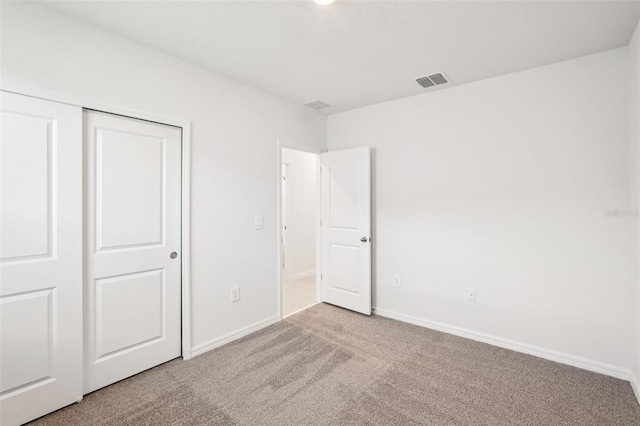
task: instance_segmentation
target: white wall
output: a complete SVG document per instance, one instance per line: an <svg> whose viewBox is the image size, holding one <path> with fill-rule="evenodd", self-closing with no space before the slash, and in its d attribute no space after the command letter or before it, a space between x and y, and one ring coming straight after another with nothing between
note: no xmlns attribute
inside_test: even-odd
<svg viewBox="0 0 640 426"><path fill-rule="evenodd" d="M288 164L288 194L291 209L288 226L291 238L292 247L287 252L287 259L293 279L297 279L315 274L316 252L316 231L317 197L316 179L317 167L317 154L282 148L282 162Z"/></svg>
<svg viewBox="0 0 640 426"><path fill-rule="evenodd" d="M640 22L628 47L629 55L629 113L628 117L629 141L629 207L637 211L640 207L640 99ZM631 281L634 293L632 299L634 303L633 335L632 339L633 347L632 371L633 375L632 381L637 396L640 402L640 253L639 249L640 237L639 218L636 216L630 219L631 252Z"/></svg>
<svg viewBox="0 0 640 426"><path fill-rule="evenodd" d="M628 220L620 217L605 217L605 209L627 208L627 49L623 48L531 70L337 114L328 117L328 150L368 145L373 148L375 270L373 274L376 312L480 337L624 377L630 366L631 296L628 273ZM477 288L477 302L466 301L466 288ZM392 284L396 272L402 276L402 288L394 288Z"/></svg>
<svg viewBox="0 0 640 426"><path fill-rule="evenodd" d="M228 334L262 321L278 318L277 251L277 138L315 146L324 146L326 118L313 111L222 77L34 4L15 4L2 2L2 58L1 69L3 84L10 82L166 117L184 118L192 121L192 346L203 348ZM230 286L241 286L241 302L230 303ZM258 214L264 215L264 231L253 230L253 217Z"/></svg>
<svg viewBox="0 0 640 426"><path fill-rule="evenodd" d="M629 79L638 94L638 30L631 47L331 116L328 125L330 150L370 144L374 149L375 305L380 309L558 351L615 369L635 367L636 377L640 376L640 291L630 288L627 272L629 218L605 218L604 210L638 206L637 171L638 97L626 97ZM1 80L161 116L192 120L192 214L193 346L201 348L241 329L277 316L276 248L277 138L322 147L325 136L324 116L35 5L2 2ZM631 204L627 195L627 127L631 137ZM241 285L241 303L229 303L229 287ZM265 230L253 231L253 215L264 214ZM465 289L476 287L478 300L474 303L465 301ZM402 289L392 288L393 273L402 274ZM630 79L625 75L628 51L634 60ZM627 98L631 107L627 126Z"/></svg>

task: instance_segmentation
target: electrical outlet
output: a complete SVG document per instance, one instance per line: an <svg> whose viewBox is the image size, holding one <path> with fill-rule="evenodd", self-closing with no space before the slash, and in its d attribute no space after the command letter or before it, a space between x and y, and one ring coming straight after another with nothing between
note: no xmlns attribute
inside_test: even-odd
<svg viewBox="0 0 640 426"><path fill-rule="evenodd" d="M254 223L255 230L262 230L263 228L263 217L261 216L255 216Z"/></svg>
<svg viewBox="0 0 640 426"><path fill-rule="evenodd" d="M231 302L236 302L240 300L240 292L239 287L236 286L231 288Z"/></svg>
<svg viewBox="0 0 640 426"><path fill-rule="evenodd" d="M400 275L395 273L393 281L393 286L397 288L400 288L401 286L401 282Z"/></svg>
<svg viewBox="0 0 640 426"><path fill-rule="evenodd" d="M476 301L476 289L474 288L468 288L467 291L467 300L472 301Z"/></svg>

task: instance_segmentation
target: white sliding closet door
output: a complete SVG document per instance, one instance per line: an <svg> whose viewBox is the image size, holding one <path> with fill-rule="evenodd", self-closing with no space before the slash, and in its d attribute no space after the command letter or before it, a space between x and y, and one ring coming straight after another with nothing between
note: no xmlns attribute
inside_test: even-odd
<svg viewBox="0 0 640 426"><path fill-rule="evenodd" d="M85 304L86 309L85 332L86 340L84 390L90 392L177 357L181 356L181 255L181 129L109 114L86 111L84 117L87 181L87 238Z"/></svg>
<svg viewBox="0 0 640 426"><path fill-rule="evenodd" d="M8 426L21 424L82 399L82 110L76 107L0 91L0 352L0 424Z"/></svg>

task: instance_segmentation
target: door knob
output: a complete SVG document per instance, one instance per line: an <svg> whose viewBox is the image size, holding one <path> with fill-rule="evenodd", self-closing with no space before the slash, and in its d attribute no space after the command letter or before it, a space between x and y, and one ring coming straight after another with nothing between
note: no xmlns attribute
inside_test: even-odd
<svg viewBox="0 0 640 426"><path fill-rule="evenodd" d="M175 251L171 253L170 256L171 259L175 259L177 256L177 251L176 253Z"/></svg>
<svg viewBox="0 0 640 426"><path fill-rule="evenodd" d="M363 237L359 240L362 242L367 242L368 240L368 238L367 237Z"/></svg>

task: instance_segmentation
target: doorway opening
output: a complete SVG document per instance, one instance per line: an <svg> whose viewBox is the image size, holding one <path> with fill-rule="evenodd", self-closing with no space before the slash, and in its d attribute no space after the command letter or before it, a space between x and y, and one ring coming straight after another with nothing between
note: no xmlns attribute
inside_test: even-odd
<svg viewBox="0 0 640 426"><path fill-rule="evenodd" d="M318 195L318 154L282 147L281 155L281 262L282 315L285 317L310 307L318 302L318 291L316 279L317 265L317 253Z"/></svg>

